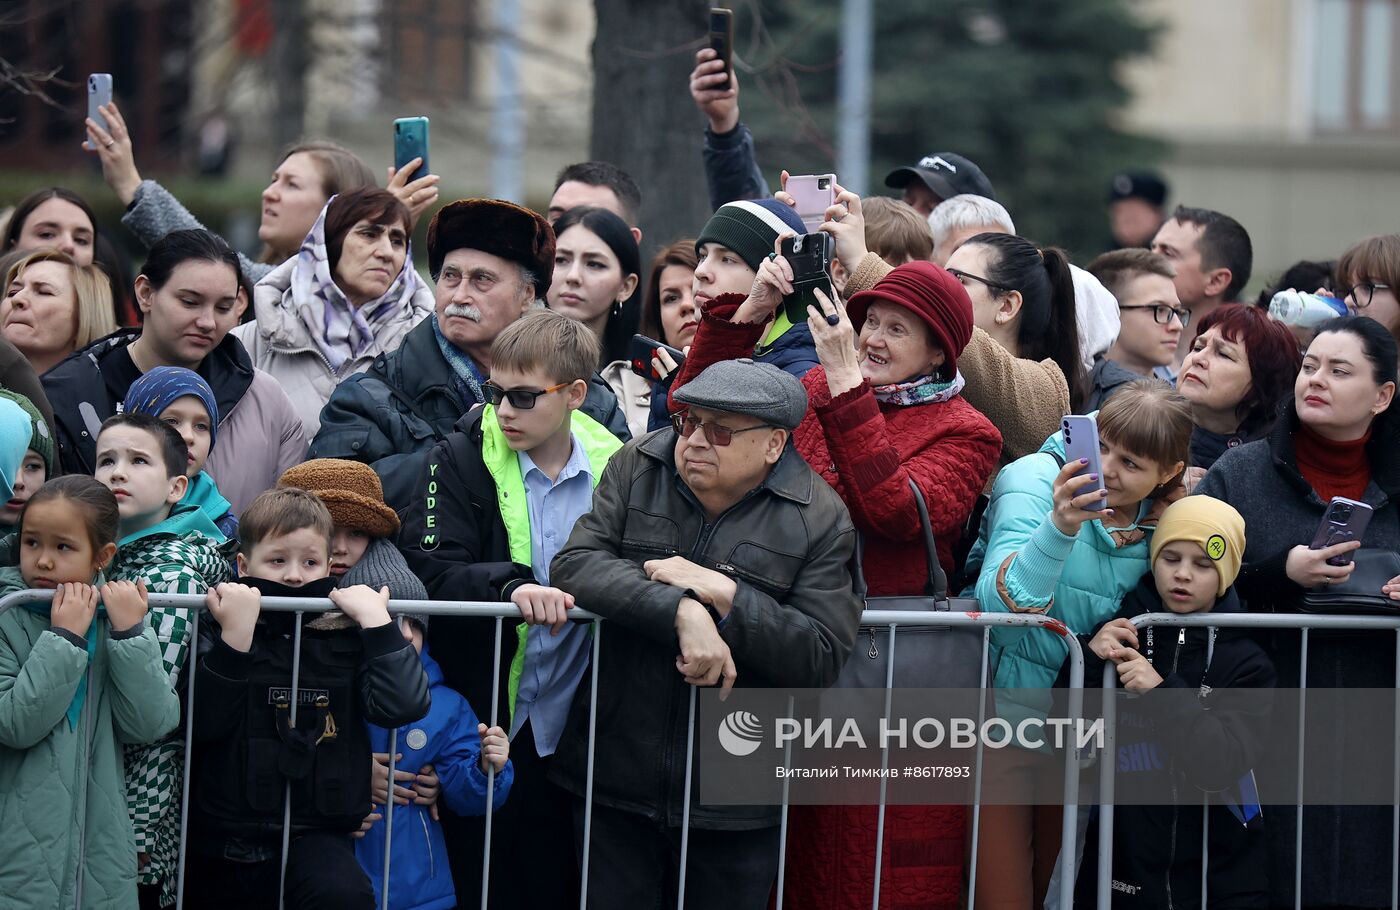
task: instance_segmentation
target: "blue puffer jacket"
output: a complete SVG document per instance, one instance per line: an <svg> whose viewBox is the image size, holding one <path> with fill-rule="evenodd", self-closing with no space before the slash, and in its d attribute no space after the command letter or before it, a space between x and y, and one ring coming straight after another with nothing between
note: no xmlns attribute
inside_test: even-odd
<svg viewBox="0 0 1400 910"><path fill-rule="evenodd" d="M1062 535L1048 517L1053 508L1053 484L1064 459L1063 437L1058 433L1048 439L1039 452L1023 457L1004 468L996 479L977 540L968 558L969 573L978 572L977 582L968 590L987 612L1043 612L1064 622L1071 634L1083 634L1116 614L1123 598L1149 569L1148 554L1150 531L1145 519L1153 502L1144 501L1135 526L1109 532L1099 520L1084 523L1075 537ZM1050 706L1050 690L1069 651L1064 639L1050 631L1025 627L994 627L991 636L996 672L993 685L1000 689L1047 689L1044 699L1026 691L998 694L998 714L1014 724L1028 717L1043 717ZM1149 534L1144 539L1120 547L1117 539L1140 527ZM999 586L1000 569L1011 559Z"/></svg>
<svg viewBox="0 0 1400 910"><path fill-rule="evenodd" d="M441 780L440 808L461 815L482 815L486 808L487 777L480 769L480 741L477 717L463 696L443 685L442 670L425 650L421 657L430 684L431 708L426 718L398 729L396 749L403 756L396 768L415 772L431 763ZM458 905L440 824L431 819L428 807L419 805L394 806L389 908L396 910L444 910ZM377 907L381 905L386 825L380 820L356 844L356 855L375 889ZM513 779L513 768L509 761L495 779L494 807L504 805ZM374 752L388 752L390 730L370 725L370 739ZM464 887L477 888L480 883L464 883Z"/></svg>
<svg viewBox="0 0 1400 910"><path fill-rule="evenodd" d="M819 362L810 328L804 321L793 325L770 343L766 344L762 343L757 347L753 358L756 362L771 364L800 379Z"/></svg>

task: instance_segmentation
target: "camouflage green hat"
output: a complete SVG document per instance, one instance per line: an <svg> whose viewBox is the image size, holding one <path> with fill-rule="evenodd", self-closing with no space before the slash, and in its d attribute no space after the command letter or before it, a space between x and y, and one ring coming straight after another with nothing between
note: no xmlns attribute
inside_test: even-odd
<svg viewBox="0 0 1400 910"><path fill-rule="evenodd" d="M33 430L28 447L37 453L45 463L46 477L52 478L55 474L55 443L51 429L42 415L29 398L11 390L0 388L0 396L15 402L30 418Z"/></svg>

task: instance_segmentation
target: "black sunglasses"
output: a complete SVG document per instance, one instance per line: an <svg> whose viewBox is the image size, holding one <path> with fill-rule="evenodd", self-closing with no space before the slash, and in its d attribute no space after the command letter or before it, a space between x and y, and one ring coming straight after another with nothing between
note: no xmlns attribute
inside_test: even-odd
<svg viewBox="0 0 1400 910"><path fill-rule="evenodd" d="M509 401L512 407L518 410L528 410L534 408L538 398L544 395L566 388L573 383L565 382L537 391L522 389L506 390L490 382L482 384L482 391L487 402L494 406L499 406L503 400Z"/></svg>

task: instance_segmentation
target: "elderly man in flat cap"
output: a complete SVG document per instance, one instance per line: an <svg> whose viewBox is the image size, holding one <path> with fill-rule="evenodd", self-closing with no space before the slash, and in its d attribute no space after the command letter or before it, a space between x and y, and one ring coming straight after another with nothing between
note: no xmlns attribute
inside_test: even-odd
<svg viewBox="0 0 1400 910"><path fill-rule="evenodd" d="M854 643L861 611L847 567L856 537L844 503L788 443L806 410L806 394L798 379L770 365L738 360L715 363L673 396L687 408L674 416L674 427L651 432L613 455L596 489L591 511L577 521L567 544L551 563L552 584L575 595L577 605L608 617L599 662L588 907L659 906L674 903L683 801L689 686L825 687L835 681ZM686 906L728 908L763 906L777 872L779 808L693 806ZM576 837L581 845L590 697L587 683L578 689L551 776L575 794Z"/></svg>
<svg viewBox="0 0 1400 910"><path fill-rule="evenodd" d="M434 215L427 232L428 267L435 284L435 314L408 332L398 350L378 357L367 371L348 378L337 387L322 412L320 429L311 445L309 458L340 458L369 463L381 477L386 502L400 514L406 510L429 452L472 407L485 402L481 387L490 374L489 350L497 335L544 298L551 282L555 240L551 226L538 213L499 199L466 199L447 204ZM629 438L626 419L605 381L595 374L581 410L625 441Z"/></svg>

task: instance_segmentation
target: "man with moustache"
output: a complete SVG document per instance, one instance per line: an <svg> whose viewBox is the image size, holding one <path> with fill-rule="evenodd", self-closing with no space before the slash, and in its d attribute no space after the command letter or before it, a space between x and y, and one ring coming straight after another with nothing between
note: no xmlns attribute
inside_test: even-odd
<svg viewBox="0 0 1400 910"><path fill-rule="evenodd" d="M435 283L435 314L410 331L397 351L380 355L367 371L351 376L338 386L321 413L321 425L307 458L342 458L368 463L380 475L386 503L402 514L410 503L425 456L466 412L485 402L481 386L490 376L490 348L498 333L544 299L552 276L555 239L551 226L537 213L503 200L469 199L452 202L435 213L427 232L429 271ZM581 410L625 441L629 438L625 416L605 382L595 373Z"/></svg>

